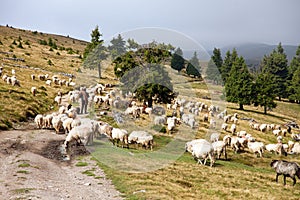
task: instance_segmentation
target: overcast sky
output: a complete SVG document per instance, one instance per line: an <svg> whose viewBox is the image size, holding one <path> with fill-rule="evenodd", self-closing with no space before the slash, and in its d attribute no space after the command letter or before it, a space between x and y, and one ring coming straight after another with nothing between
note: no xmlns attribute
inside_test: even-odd
<svg viewBox="0 0 300 200"><path fill-rule="evenodd" d="M141 0L51 0L1 0L0 5L0 24L4 25L8 24L14 27L64 35L69 35L76 38L89 41L91 32L98 24L103 37L107 40L116 34L145 27L154 27L164 29L173 30L193 39L208 49L215 47L221 47L232 44L254 42L273 44L277 44L281 42L285 45L289 44L296 45L300 45L300 11L300 0L184 0L153 0L149 1Z"/></svg>

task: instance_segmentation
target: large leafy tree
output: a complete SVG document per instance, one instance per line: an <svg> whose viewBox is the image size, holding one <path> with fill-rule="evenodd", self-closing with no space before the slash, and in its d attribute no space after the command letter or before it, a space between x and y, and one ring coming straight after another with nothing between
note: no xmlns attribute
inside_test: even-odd
<svg viewBox="0 0 300 200"><path fill-rule="evenodd" d="M283 97L287 97L287 90L288 70L288 62L286 54L285 55L284 50L282 47L280 42L276 50L275 48L269 56L264 56L264 57L261 64L264 69L264 71L274 75L275 83L273 88L277 97L279 97L279 101Z"/></svg>
<svg viewBox="0 0 300 200"><path fill-rule="evenodd" d="M186 73L189 75L191 75L195 77L201 77L201 69L198 57L197 56L197 52L194 52L193 57L190 59L186 68Z"/></svg>
<svg viewBox="0 0 300 200"><path fill-rule="evenodd" d="M254 85L253 78L250 73L244 60L243 57L237 57L235 61L233 61L232 66L225 85L226 100L230 102L239 104L239 109L243 110L244 109L243 105L249 105L253 102L254 92Z"/></svg>
<svg viewBox="0 0 300 200"><path fill-rule="evenodd" d="M223 82L226 83L226 81L228 77L231 70L231 68L233 64L233 62L237 59L238 55L236 49L234 49L233 48L232 53L229 51L226 52L226 56L225 56L223 64L220 69L221 74Z"/></svg>
<svg viewBox="0 0 300 200"><path fill-rule="evenodd" d="M168 58L171 56L169 52L165 50L156 48L141 48L136 51L130 51L118 57L113 61L114 65L114 69L115 75L119 78L122 83L122 90L127 93L128 91L136 93L136 97L140 100L148 103L148 106L152 107L153 100L160 102L166 103L171 101L175 96L171 82L167 72L164 69L161 64Z"/></svg>
<svg viewBox="0 0 300 200"><path fill-rule="evenodd" d="M125 53L126 51L126 46L125 48L126 41L124 40L120 34L117 34L119 35L115 38L114 38L110 41L111 45L109 46L108 47L109 50L113 59L120 55Z"/></svg>
<svg viewBox="0 0 300 200"><path fill-rule="evenodd" d="M223 60L222 58L220 49L214 48L213 53L209 62L208 65L206 72L207 79L212 81L216 84L220 84L222 82L221 75L221 68L223 64Z"/></svg>
<svg viewBox="0 0 300 200"><path fill-rule="evenodd" d="M91 42L87 44L87 45L84 51L83 57L84 61L83 65L85 68L94 69L98 69L99 77L100 79L101 77L101 61L107 58L107 56L106 47L103 46L103 42L104 42L101 38L102 34L99 31L99 29L97 25L96 28L92 31L91 36Z"/></svg>
<svg viewBox="0 0 300 200"><path fill-rule="evenodd" d="M172 56L171 63L171 67L176 70L178 71L178 73L184 68L185 62L184 58L183 57L183 53L181 49L181 48L178 47L175 51Z"/></svg>

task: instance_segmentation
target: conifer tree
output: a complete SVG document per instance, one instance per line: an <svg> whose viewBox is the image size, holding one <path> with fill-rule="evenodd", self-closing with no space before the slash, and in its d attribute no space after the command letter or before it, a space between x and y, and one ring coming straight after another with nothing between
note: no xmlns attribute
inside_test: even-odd
<svg viewBox="0 0 300 200"><path fill-rule="evenodd" d="M183 57L183 53L181 49L178 47L175 51L173 55L172 56L171 63L171 67L176 70L178 71L178 74L184 67L184 65L185 61Z"/></svg>
<svg viewBox="0 0 300 200"><path fill-rule="evenodd" d="M243 105L249 105L253 102L254 92L254 87L253 78L250 73L243 58L244 57L237 57L235 61L232 62L232 64L231 69L226 81L225 86L226 100L230 102L239 104L239 109L243 110L244 109Z"/></svg>

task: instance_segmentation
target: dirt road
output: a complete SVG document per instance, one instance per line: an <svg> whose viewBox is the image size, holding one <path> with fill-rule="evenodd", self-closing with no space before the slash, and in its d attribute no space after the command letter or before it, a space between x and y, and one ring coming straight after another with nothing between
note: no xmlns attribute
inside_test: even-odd
<svg viewBox="0 0 300 200"><path fill-rule="evenodd" d="M60 150L60 147L65 137L64 134L56 135L53 130L40 130L36 129L33 123L28 123L17 128L11 131L0 131L0 199L84 199L122 199L121 194L115 189L110 180L106 179L104 173L91 158L83 146L79 147L76 151L72 152L72 157L71 161L63 161L63 157ZM75 166L81 162L85 166Z"/></svg>

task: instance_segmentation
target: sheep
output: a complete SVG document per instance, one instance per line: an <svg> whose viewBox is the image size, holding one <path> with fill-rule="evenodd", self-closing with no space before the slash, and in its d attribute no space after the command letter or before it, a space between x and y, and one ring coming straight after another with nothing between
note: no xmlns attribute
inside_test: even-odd
<svg viewBox="0 0 300 200"><path fill-rule="evenodd" d="M210 140L211 142L215 142L219 140L220 134L218 133L212 133L210 136Z"/></svg>
<svg viewBox="0 0 300 200"><path fill-rule="evenodd" d="M11 85L14 86L19 86L20 88L20 81L18 80L17 79L15 76L12 76L11 79Z"/></svg>
<svg viewBox="0 0 300 200"><path fill-rule="evenodd" d="M118 142L119 140L122 144L122 148L124 148L124 144L126 144L128 148L128 132L126 130L117 128L113 128L112 130L112 134L111 138L110 138L114 146L116 141Z"/></svg>
<svg viewBox="0 0 300 200"><path fill-rule="evenodd" d="M204 139L197 139L190 141L185 144L185 148L186 152L188 152L192 153L192 149L193 145L197 143L202 141Z"/></svg>
<svg viewBox="0 0 300 200"><path fill-rule="evenodd" d="M68 134L64 142L64 146L66 150L68 149L69 145L69 143L73 141L74 140L78 143L76 144L90 145L93 143L93 139L95 134L99 132L99 125L97 122L88 119L87 121L79 126L74 127Z"/></svg>
<svg viewBox="0 0 300 200"><path fill-rule="evenodd" d="M100 134L105 135L110 138L112 137L112 131L113 127L106 123L100 122L99 121L100 130Z"/></svg>
<svg viewBox="0 0 300 200"><path fill-rule="evenodd" d="M140 145L145 146L146 149L149 148L152 150L153 146L153 136L149 133L145 131L133 131L129 134L128 139L128 143L131 144L135 143L138 144L142 144Z"/></svg>
<svg viewBox="0 0 300 200"><path fill-rule="evenodd" d="M63 123L61 119L61 115L57 116L53 116L52 120L51 121L52 125L55 130L55 133L58 134L63 127Z"/></svg>
<svg viewBox="0 0 300 200"><path fill-rule="evenodd" d="M167 132L170 133L171 133L171 132L174 128L176 124L177 118L175 117L168 117L167 120Z"/></svg>
<svg viewBox="0 0 300 200"><path fill-rule="evenodd" d="M79 118L75 118L75 120L74 118L71 124L71 128L73 128L77 126L80 126L81 124L81 120Z"/></svg>
<svg viewBox="0 0 300 200"><path fill-rule="evenodd" d="M259 129L261 132L265 132L267 129L267 124L261 124L259 127Z"/></svg>
<svg viewBox="0 0 300 200"><path fill-rule="evenodd" d="M67 109L65 106L61 106L58 111L59 114L63 114L66 113Z"/></svg>
<svg viewBox="0 0 300 200"><path fill-rule="evenodd" d="M62 97L60 96L56 96L54 99L54 100L59 106L62 102Z"/></svg>
<svg viewBox="0 0 300 200"><path fill-rule="evenodd" d="M188 123L189 126L193 129L194 129L196 123L194 118L189 118Z"/></svg>
<svg viewBox="0 0 300 200"><path fill-rule="evenodd" d="M239 133L238 131L236 135L239 137L244 137L248 134L247 133L246 131L239 131Z"/></svg>
<svg viewBox="0 0 300 200"><path fill-rule="evenodd" d="M210 128L216 129L214 128L216 128L216 121L214 119L210 119Z"/></svg>
<svg viewBox="0 0 300 200"><path fill-rule="evenodd" d="M225 137L224 135L223 141L228 141L231 147L236 154L240 149L241 145L239 141L238 137L234 136L232 137L228 135L226 135Z"/></svg>
<svg viewBox="0 0 300 200"><path fill-rule="evenodd" d="M53 81L49 80L46 80L45 84L51 86L51 82Z"/></svg>
<svg viewBox="0 0 300 200"><path fill-rule="evenodd" d="M71 131L72 127L71 125L73 121L73 118L66 118L68 119L64 120L62 125L65 131L65 133L69 133Z"/></svg>
<svg viewBox="0 0 300 200"><path fill-rule="evenodd" d="M227 131L228 125L227 123L223 123L221 127L224 131Z"/></svg>
<svg viewBox="0 0 300 200"><path fill-rule="evenodd" d="M292 148L291 149L291 154L297 153L295 154L300 154L300 143L299 142L295 142L297 143L294 143Z"/></svg>
<svg viewBox="0 0 300 200"><path fill-rule="evenodd" d="M285 154L283 155L287 155L287 154L283 146L283 144L279 143L275 144L267 144L265 147L267 151L272 152L278 153L280 155Z"/></svg>
<svg viewBox="0 0 300 200"><path fill-rule="evenodd" d="M157 125L162 125L166 123L166 116L164 115L162 116L155 116L154 120L154 124Z"/></svg>
<svg viewBox="0 0 300 200"><path fill-rule="evenodd" d="M35 118L34 120L38 128L41 129L43 126L43 116L40 114L38 114Z"/></svg>
<svg viewBox="0 0 300 200"><path fill-rule="evenodd" d="M213 142L212 145L214 149L214 153L216 154L218 159L220 159L222 153L224 153L224 157L226 161L227 159L226 145L224 141L215 141L217 142Z"/></svg>
<svg viewBox="0 0 300 200"><path fill-rule="evenodd" d="M286 185L286 177L289 177L293 179L293 187L296 183L296 179L295 176L297 176L300 180L300 166L295 162L290 162L283 160L272 160L272 163L271 161L270 165L274 170L275 168L276 174L276 181L278 184L278 177L279 175L283 175L284 185Z"/></svg>
<svg viewBox="0 0 300 200"><path fill-rule="evenodd" d="M211 167L214 165L215 161L214 149L212 145L212 144L207 141L203 139L197 143L195 143L192 147L192 157L193 155L194 159L197 159L199 164L205 165L207 161L207 159L210 159L210 165ZM203 160L205 161L202 161Z"/></svg>
<svg viewBox="0 0 300 200"><path fill-rule="evenodd" d="M31 87L31 92L33 96L36 96L37 90L37 88L35 87Z"/></svg>
<svg viewBox="0 0 300 200"><path fill-rule="evenodd" d="M49 114L44 117L43 118L43 124L45 128L52 128L52 122L53 114Z"/></svg>
<svg viewBox="0 0 300 200"><path fill-rule="evenodd" d="M152 111L153 109L149 107L145 108L144 112L150 116L152 113Z"/></svg>
<svg viewBox="0 0 300 200"><path fill-rule="evenodd" d="M8 77L5 73L2 77L2 79L5 83L6 82Z"/></svg>
<svg viewBox="0 0 300 200"><path fill-rule="evenodd" d="M273 134L276 136L278 136L281 132L281 130L277 129L275 130L273 130Z"/></svg>
<svg viewBox="0 0 300 200"><path fill-rule="evenodd" d="M233 135L236 131L236 125L234 124L232 124L230 130L230 131Z"/></svg>
<svg viewBox="0 0 300 200"><path fill-rule="evenodd" d="M228 123L232 116L230 115L226 115L223 120L224 120L224 123Z"/></svg>
<svg viewBox="0 0 300 200"><path fill-rule="evenodd" d="M36 77L35 76L34 74L31 74L30 77L32 81L34 81Z"/></svg>
<svg viewBox="0 0 300 200"><path fill-rule="evenodd" d="M42 81L45 81L46 79L45 75L38 75L38 79Z"/></svg>
<svg viewBox="0 0 300 200"><path fill-rule="evenodd" d="M259 153L260 157L263 157L263 152L264 148L265 148L263 143L261 142L252 142L248 141L248 147L250 150L251 151L254 153Z"/></svg>
<svg viewBox="0 0 300 200"><path fill-rule="evenodd" d="M11 72L13 76L17 74L16 73L15 69L12 69Z"/></svg>

